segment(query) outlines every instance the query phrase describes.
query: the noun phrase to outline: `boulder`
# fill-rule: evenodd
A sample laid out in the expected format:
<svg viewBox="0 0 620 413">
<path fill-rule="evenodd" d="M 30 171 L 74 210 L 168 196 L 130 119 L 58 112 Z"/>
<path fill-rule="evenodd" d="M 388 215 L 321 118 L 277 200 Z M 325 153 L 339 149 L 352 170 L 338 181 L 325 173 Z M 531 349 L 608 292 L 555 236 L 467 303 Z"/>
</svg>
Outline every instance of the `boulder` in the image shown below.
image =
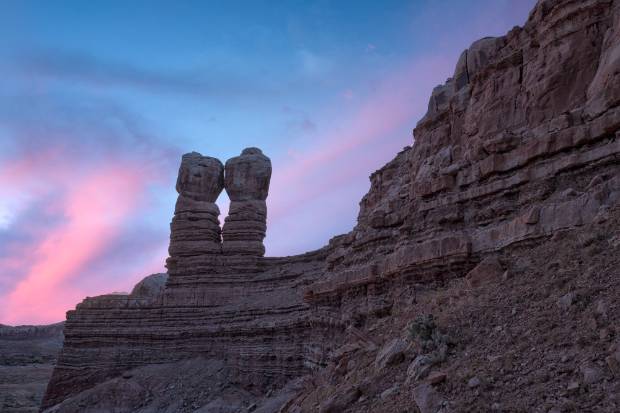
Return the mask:
<svg viewBox="0 0 620 413">
<path fill-rule="evenodd" d="M 391 341 L 382 347 L 378 353 L 375 359 L 375 367 L 380 370 L 388 366 L 400 363 L 405 359 L 405 353 L 407 349 L 407 345 L 403 339 L 397 338 Z"/>
<path fill-rule="evenodd" d="M 356 401 L 360 397 L 361 393 L 360 389 L 355 386 L 347 386 L 335 393 L 322 403 L 319 410 L 320 413 L 339 413 L 350 407 L 352 403 Z"/>
<path fill-rule="evenodd" d="M 441 411 L 444 406 L 445 401 L 442 395 L 429 383 L 424 383 L 417 386 L 413 389 L 413 397 L 416 404 L 421 413 L 437 413 Z"/>
<path fill-rule="evenodd" d="M 158 296 L 163 290 L 165 286 L 166 282 L 168 278 L 168 274 L 164 273 L 159 273 L 155 274 L 152 274 L 146 277 L 136 284 L 129 295 L 133 297 L 148 298 L 153 298 Z"/>
<path fill-rule="evenodd" d="M 429 372 L 433 364 L 431 357 L 427 355 L 418 355 L 411 363 L 408 367 L 407 372 L 408 381 L 415 380 L 424 379 Z"/>
</svg>

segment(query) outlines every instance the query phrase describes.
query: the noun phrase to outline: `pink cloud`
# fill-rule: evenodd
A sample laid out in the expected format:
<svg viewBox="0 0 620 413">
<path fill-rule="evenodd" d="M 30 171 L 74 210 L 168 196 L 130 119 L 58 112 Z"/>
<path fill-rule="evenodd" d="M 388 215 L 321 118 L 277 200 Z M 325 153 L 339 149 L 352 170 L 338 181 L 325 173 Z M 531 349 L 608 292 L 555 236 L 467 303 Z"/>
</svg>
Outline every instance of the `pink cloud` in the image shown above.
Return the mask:
<svg viewBox="0 0 620 413">
<path fill-rule="evenodd" d="M 395 156 L 396 152 L 404 146 L 412 143 L 410 132 L 415 123 L 426 111 L 429 96 L 433 85 L 443 82 L 453 66 L 453 59 L 445 56 L 430 56 L 413 62 L 396 69 L 385 78 L 372 94 L 365 99 L 333 129 L 316 138 L 317 143 L 311 150 L 301 155 L 296 151 L 297 155 L 278 167 L 272 179 L 270 194 L 270 216 L 274 222 L 282 215 L 291 213 L 295 208 L 327 192 L 337 190 L 340 185 L 346 185 L 348 181 L 363 179 L 366 183 L 368 174 Z M 338 110 L 336 101 L 334 111 Z"/>
<path fill-rule="evenodd" d="M 39 172 L 39 178 L 45 174 L 46 181 L 53 180 L 60 176 L 64 177 L 68 171 L 67 162 L 58 162 L 62 155 L 61 151 L 49 148 L 47 151 L 40 151 L 24 154 L 18 158 L 5 161 L 4 165 L 0 165 L 0 183 L 5 189 L 22 185 L 26 185 L 30 186 L 37 177 L 37 172 Z M 54 164 L 54 168 L 47 168 L 50 164 Z"/>
<path fill-rule="evenodd" d="M 279 174 L 284 183 L 293 181 L 304 175 L 309 171 L 334 160 L 354 149 L 381 138 L 403 124 L 414 126 L 416 120 L 421 117 L 426 109 L 432 86 L 444 81 L 446 77 L 447 67 L 451 67 L 454 59 L 438 56 L 419 60 L 390 74 L 381 84 L 376 92 L 363 101 L 356 111 L 341 123 L 340 127 L 317 139 L 323 143 L 305 155 L 302 161 L 287 165 L 284 171 Z M 411 136 L 406 136 L 403 141 L 411 144 Z"/>
<path fill-rule="evenodd" d="M 0 322 L 12 324 L 19 323 L 41 323 L 58 321 L 64 318 L 64 312 L 87 295 L 92 295 L 90 291 L 81 291 L 71 287 L 71 280 L 87 268 L 89 261 L 95 258 L 117 235 L 123 221 L 136 208 L 144 186 L 143 175 L 130 166 L 113 165 L 87 175 L 82 178 L 74 177 L 74 183 L 64 199 L 60 201 L 65 220 L 59 226 L 51 228 L 33 245 L 28 246 L 28 250 L 0 262 L 0 272 L 13 271 L 19 267 L 28 269 L 24 276 L 2 299 L 2 312 Z"/>
<path fill-rule="evenodd" d="M 91 124 L 100 124 L 102 119 L 125 119 L 125 115 L 113 109 L 96 106 L 86 118 L 81 107 L 71 112 L 66 122 L 50 122 L 57 128 L 45 128 L 25 117 L 26 133 L 15 135 L 18 141 L 31 143 L 18 160 L 0 166 L 0 214 L 4 202 L 8 202 L 14 215 L 36 200 L 49 199 L 44 216 L 52 215 L 61 219 L 40 229 L 36 221 L 28 231 L 34 234 L 29 242 L 3 245 L 5 255 L 0 254 L 0 281 L 11 279 L 10 287 L 0 290 L 0 323 L 39 323 L 62 320 L 65 312 L 86 296 L 127 289 L 143 275 L 160 270 L 166 253 L 164 242 L 141 260 L 123 261 L 110 247 L 118 244 L 122 232 L 132 228 L 127 221 L 136 219 L 146 187 L 157 176 L 141 170 L 136 165 L 156 162 L 145 154 L 137 163 L 108 159 L 111 153 L 135 153 L 134 143 L 108 153 L 108 149 L 117 147 L 124 139 L 109 140 L 108 136 L 124 136 L 127 125 L 133 135 L 133 122 L 120 122 L 124 127 L 118 130 L 116 122 L 103 123 L 103 130 L 91 131 Z M 410 130 L 424 113 L 432 87 L 451 75 L 459 51 L 466 46 L 461 38 L 479 37 L 465 24 L 463 36 L 440 38 L 436 43 L 448 51 L 443 55 L 425 56 L 393 68 L 382 76 L 382 81 L 369 87 L 373 92 L 365 96 L 363 88 L 356 84 L 354 91 L 342 85 L 334 90 L 334 101 L 327 105 L 325 113 L 338 114 L 339 119 L 327 127 L 318 116 L 320 128 L 301 122 L 301 129 L 313 132 L 311 149 L 287 148 L 288 158 L 274 160 L 274 173 L 269 200 L 269 237 L 280 242 L 280 249 L 269 254 L 296 253 L 287 221 L 299 221 L 299 237 L 316 238 L 315 246 L 320 246 L 339 229 L 325 228 L 331 232 L 323 238 L 323 221 L 335 222 L 342 221 L 344 230 L 353 227 L 357 209 L 355 205 L 368 188 L 368 174 L 394 157 L 398 150 L 412 142 Z M 155 76 L 145 76 L 132 68 L 117 67 L 94 59 L 70 56 L 55 63 L 48 59 L 32 62 L 36 75 L 82 80 L 92 83 L 207 95 L 214 93 L 206 84 Z M 85 145 L 77 159 L 74 145 L 79 145 L 84 135 L 97 145 Z M 377 56 L 381 48 L 369 43 L 365 53 Z M 336 213 L 323 205 L 351 205 Z M 220 203 L 224 219 L 227 209 L 227 198 L 223 196 Z M 119 259 L 117 264 L 101 265 L 109 256 Z M 52 146 L 47 143 L 54 143 L 55 151 L 40 152 L 39 148 Z M 230 88 L 217 89 L 216 95 L 232 93 Z M 121 272 L 122 280 L 106 277 Z M 286 105 L 281 111 L 291 114 L 293 110 Z M 153 142 L 147 140 L 145 147 L 154 148 Z M 70 132 L 72 139 L 63 138 L 66 131 Z M 100 267 L 92 269 L 96 261 Z"/>
</svg>

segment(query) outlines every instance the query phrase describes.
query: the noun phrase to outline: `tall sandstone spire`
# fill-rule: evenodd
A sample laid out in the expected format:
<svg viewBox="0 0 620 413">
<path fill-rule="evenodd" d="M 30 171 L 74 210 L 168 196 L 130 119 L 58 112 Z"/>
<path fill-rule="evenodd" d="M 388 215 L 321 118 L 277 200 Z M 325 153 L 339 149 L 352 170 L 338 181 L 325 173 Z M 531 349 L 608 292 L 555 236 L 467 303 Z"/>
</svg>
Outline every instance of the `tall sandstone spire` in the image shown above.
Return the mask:
<svg viewBox="0 0 620 413">
<path fill-rule="evenodd" d="M 257 148 L 247 148 L 242 151 L 241 155 L 227 160 L 225 168 L 225 188 L 230 200 L 229 213 L 225 220 L 222 233 L 223 239 L 223 252 L 227 255 L 248 255 L 263 256 L 265 252 L 263 242 L 266 232 L 266 223 L 267 211 L 266 202 L 272 170 L 271 161 Z"/>
<path fill-rule="evenodd" d="M 194 152 L 183 155 L 176 184 L 176 189 L 179 194 L 175 207 L 174 215 L 171 225 L 169 252 L 170 256 L 166 262 L 169 274 L 172 279 L 193 273 L 198 267 L 205 266 L 209 267 L 214 264 L 213 256 L 221 253 L 221 231 L 218 218 L 220 213 L 219 209 L 215 202 L 222 191 L 224 186 L 224 167 L 218 159 L 202 155 L 198 152 Z"/>
</svg>

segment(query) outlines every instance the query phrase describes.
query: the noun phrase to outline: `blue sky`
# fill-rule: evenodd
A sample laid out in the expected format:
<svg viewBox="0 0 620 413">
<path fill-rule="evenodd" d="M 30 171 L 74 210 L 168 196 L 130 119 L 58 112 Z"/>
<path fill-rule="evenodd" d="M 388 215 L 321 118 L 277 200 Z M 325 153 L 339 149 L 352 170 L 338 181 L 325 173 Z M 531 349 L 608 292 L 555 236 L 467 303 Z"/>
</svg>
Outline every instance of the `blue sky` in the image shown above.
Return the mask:
<svg viewBox="0 0 620 413">
<path fill-rule="evenodd" d="M 460 52 L 479 37 L 505 34 L 511 27 L 523 24 L 534 0 L 438 1 L 130 1 L 4 1 L 0 22 L 0 73 L 3 79 L 0 99 L 0 246 L 0 302 L 13 303 L 0 306 L 0 322 L 54 321 L 83 296 L 128 289 L 148 272 L 162 271 L 175 199 L 174 183 L 181 154 L 193 150 L 225 160 L 249 146 L 259 146 L 272 159 L 274 171 L 269 199 L 268 255 L 291 255 L 324 246 L 330 237 L 350 230 L 355 224 L 359 201 L 369 187 L 368 176 L 412 141 L 411 130 L 425 111 L 431 89 L 451 75 Z M 40 319 L 24 292 L 36 293 L 44 287 L 49 291 L 64 291 L 49 305 L 48 318 Z M 58 252 L 71 247 L 73 241 L 81 246 L 59 263 Z M 223 194 L 218 202 L 225 217 L 228 202 Z"/>
</svg>

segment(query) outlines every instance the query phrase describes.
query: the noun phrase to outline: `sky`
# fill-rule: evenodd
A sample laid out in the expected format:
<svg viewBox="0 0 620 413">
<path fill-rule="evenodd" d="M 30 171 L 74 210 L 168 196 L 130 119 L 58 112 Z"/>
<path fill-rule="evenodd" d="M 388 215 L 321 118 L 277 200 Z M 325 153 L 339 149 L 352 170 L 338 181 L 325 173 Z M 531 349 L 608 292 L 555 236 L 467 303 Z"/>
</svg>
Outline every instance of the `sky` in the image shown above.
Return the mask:
<svg viewBox="0 0 620 413">
<path fill-rule="evenodd" d="M 260 147 L 272 160 L 273 172 L 268 202 L 267 256 L 295 255 L 325 245 L 332 236 L 350 231 L 356 222 L 359 201 L 369 188 L 368 176 L 413 142 L 412 129 L 425 112 L 432 88 L 452 75 L 459 53 L 480 37 L 503 35 L 515 25 L 523 25 L 535 0 L 273 1 L 48 1 L 4 0 L 0 17 L 0 280 L 0 323 L 15 325 L 58 322 L 85 297 L 130 289 L 147 274 L 165 271 L 170 222 L 177 194 L 174 188 L 181 154 L 194 151 L 225 161 L 251 146 Z M 222 222 L 229 207 L 225 192 L 218 198 Z"/>
</svg>

